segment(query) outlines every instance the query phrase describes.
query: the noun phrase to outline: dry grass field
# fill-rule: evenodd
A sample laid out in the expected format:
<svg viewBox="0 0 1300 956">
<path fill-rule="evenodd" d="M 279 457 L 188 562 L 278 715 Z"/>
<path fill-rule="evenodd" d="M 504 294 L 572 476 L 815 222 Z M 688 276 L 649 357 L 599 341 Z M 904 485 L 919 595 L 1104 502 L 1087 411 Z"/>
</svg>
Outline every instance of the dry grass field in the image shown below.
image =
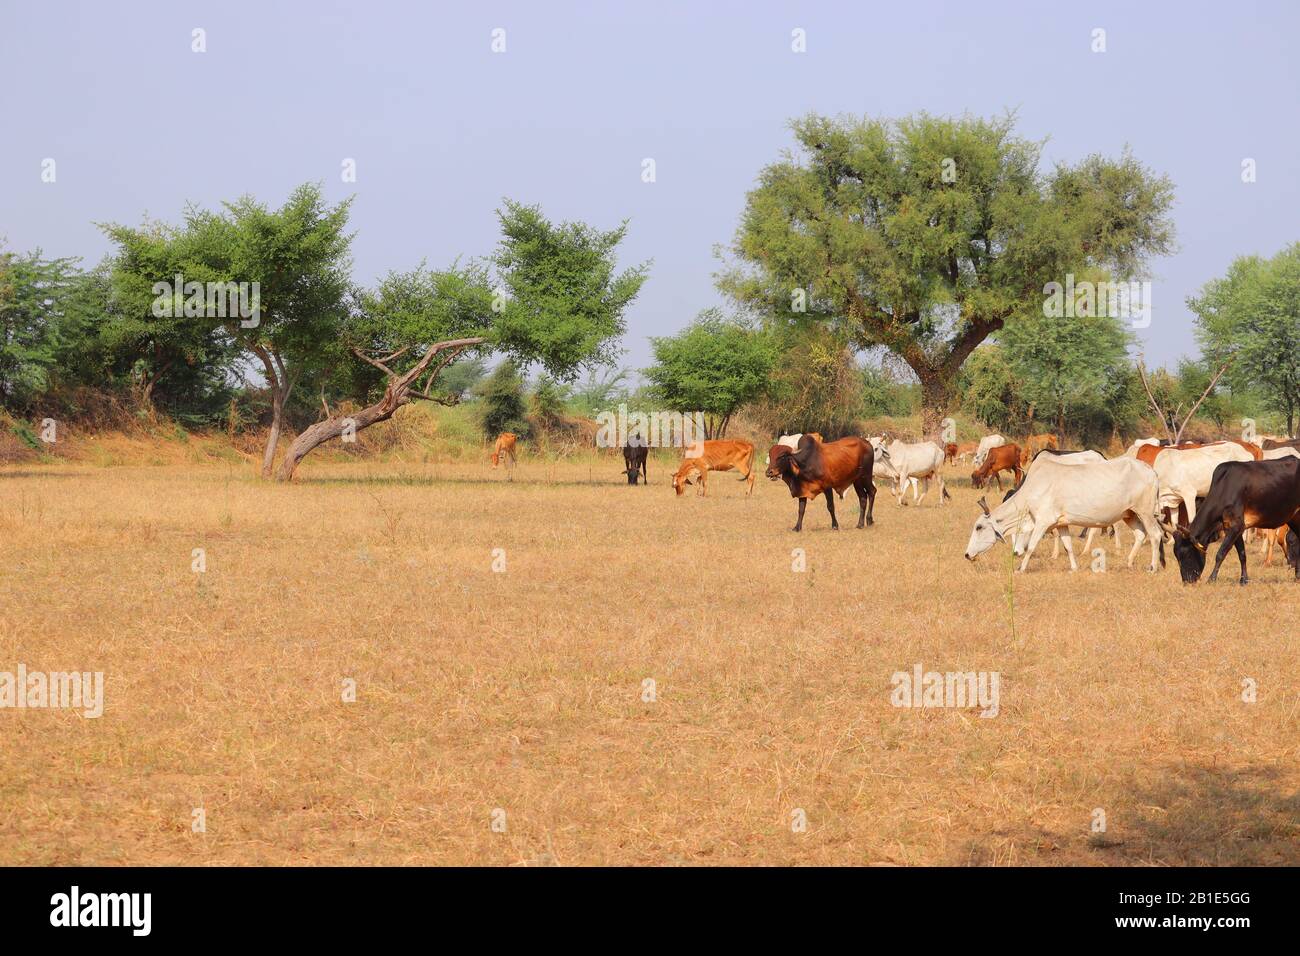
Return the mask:
<svg viewBox="0 0 1300 956">
<path fill-rule="evenodd" d="M 105 713 L 95 720 L 67 710 L 0 710 L 0 864 L 1300 864 L 1300 716 L 1295 625 L 1300 589 L 1276 563 L 1266 571 L 1252 548 L 1254 584 L 1237 587 L 1234 556 L 1221 583 L 1183 588 L 1174 569 L 1072 573 L 1042 549 L 1026 575 L 1012 577 L 1005 545 L 973 564 L 962 559 L 978 496 L 952 468 L 954 502 L 902 508 L 879 495 L 875 526 L 859 532 L 851 494 L 833 534 L 821 501 L 810 504 L 805 533 L 793 535 L 794 502 L 761 477 L 751 500 L 730 474 L 714 475 L 709 498 L 673 497 L 664 462 L 650 460 L 650 487 L 627 487 L 613 459 L 559 465 L 522 461 L 513 484 L 486 465 L 373 465 L 308 461 L 294 486 L 265 485 L 238 463 L 105 468 L 62 464 L 0 469 L 0 669 L 104 671 Z M 924 669 L 999 672 L 1000 713 L 985 719 L 974 709 L 892 707 L 891 674 Z M 791 571 L 794 547 L 806 549 L 807 571 Z M 206 572 L 192 572 L 193 548 L 205 549 Z M 192 832 L 193 809 L 205 810 L 206 833 Z M 1106 832 L 1091 832 L 1096 808 L 1106 813 Z M 1257 685 L 1257 701 L 1242 701 L 1247 677 Z M 356 702 L 343 701 L 345 680 L 356 681 Z M 505 570 L 493 571 L 493 549 L 504 549 Z"/>
</svg>

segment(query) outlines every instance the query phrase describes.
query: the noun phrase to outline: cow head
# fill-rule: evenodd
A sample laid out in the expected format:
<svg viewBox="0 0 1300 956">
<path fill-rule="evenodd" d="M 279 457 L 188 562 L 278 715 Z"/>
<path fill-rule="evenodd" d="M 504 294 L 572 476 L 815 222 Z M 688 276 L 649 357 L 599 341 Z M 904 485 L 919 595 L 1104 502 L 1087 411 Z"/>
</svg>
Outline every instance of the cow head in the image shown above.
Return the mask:
<svg viewBox="0 0 1300 956">
<path fill-rule="evenodd" d="M 1002 532 L 989 510 L 986 499 L 982 497 L 977 501 L 982 513 L 977 519 L 973 528 L 964 557 L 972 561 L 981 554 L 987 551 L 998 541 L 1005 540 Z"/>
<path fill-rule="evenodd" d="M 1176 528 L 1171 522 L 1161 521 L 1161 527 L 1173 538 L 1173 552 L 1179 566 L 1180 576 L 1185 584 L 1193 584 L 1198 582 L 1203 574 L 1206 561 L 1206 548 L 1193 537 L 1187 525 L 1180 523 Z"/>
<path fill-rule="evenodd" d="M 493 468 L 498 467 L 500 458 L 499 452 L 494 451 L 490 456 L 490 458 Z"/>
<path fill-rule="evenodd" d="M 637 466 L 633 466 L 626 469 L 623 473 L 627 478 L 628 484 L 634 486 L 638 484 L 638 478 L 640 471 Z"/>
<path fill-rule="evenodd" d="M 692 484 L 691 479 L 680 472 L 673 476 L 672 483 L 677 496 L 681 496 L 684 492 L 684 486 Z"/>
<path fill-rule="evenodd" d="M 791 455 L 792 451 L 788 445 L 778 444 L 770 448 L 767 458 L 768 464 L 765 474 L 769 480 L 776 480 L 782 477 L 782 469 L 790 469 L 797 475 L 797 467 Z"/>
</svg>

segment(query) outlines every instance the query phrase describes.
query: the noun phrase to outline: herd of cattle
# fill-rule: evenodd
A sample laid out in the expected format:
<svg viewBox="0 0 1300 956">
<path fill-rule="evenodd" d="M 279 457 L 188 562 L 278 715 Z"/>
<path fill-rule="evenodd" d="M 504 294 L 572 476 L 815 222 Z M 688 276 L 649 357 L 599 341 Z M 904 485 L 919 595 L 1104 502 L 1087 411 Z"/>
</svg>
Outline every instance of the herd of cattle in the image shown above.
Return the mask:
<svg viewBox="0 0 1300 956">
<path fill-rule="evenodd" d="M 950 498 L 941 471 L 943 464 L 972 459 L 972 485 L 978 489 L 1008 473 L 1013 485 L 993 509 L 983 496 L 964 556 L 972 561 L 1000 541 L 1010 544 L 1024 571 L 1044 535 L 1054 533 L 1056 546 L 1064 545 L 1072 570 L 1077 569 L 1072 528 L 1086 532 L 1085 551 L 1099 530 L 1113 534 L 1117 552 L 1124 525 L 1135 535 L 1127 560 L 1130 568 L 1144 541 L 1150 545 L 1150 572 L 1165 564 L 1165 542 L 1170 539 L 1183 581 L 1191 584 L 1202 577 L 1208 545 L 1221 537 L 1210 580 L 1215 580 L 1227 553 L 1235 548 L 1240 562 L 1242 585 L 1247 583 L 1245 534 L 1263 534 L 1269 564 L 1274 544 L 1279 544 L 1300 582 L 1300 439 L 1227 440 L 1204 443 L 1141 439 L 1112 460 L 1096 451 L 1060 449 L 1055 435 L 1033 435 L 1020 445 L 995 434 L 965 445 L 853 437 L 827 442 L 817 432 L 781 436 L 767 453 L 766 478 L 784 481 L 799 508 L 794 531 L 802 531 L 807 502 L 824 495 L 833 530 L 839 530 L 834 501 L 853 487 L 860 505 L 858 529 L 872 523 L 877 478 L 887 478 L 901 507 L 909 487 L 918 506 L 936 483 L 941 506 Z M 710 472 L 736 470 L 751 496 L 756 478 L 754 444 L 740 440 L 707 440 L 694 446 L 671 479 L 677 496 L 696 481 L 697 495 L 705 496 Z M 629 485 L 647 479 L 647 446 L 633 439 L 622 451 Z M 494 466 L 503 458 L 514 464 L 515 435 L 502 434 L 492 457 Z"/>
</svg>

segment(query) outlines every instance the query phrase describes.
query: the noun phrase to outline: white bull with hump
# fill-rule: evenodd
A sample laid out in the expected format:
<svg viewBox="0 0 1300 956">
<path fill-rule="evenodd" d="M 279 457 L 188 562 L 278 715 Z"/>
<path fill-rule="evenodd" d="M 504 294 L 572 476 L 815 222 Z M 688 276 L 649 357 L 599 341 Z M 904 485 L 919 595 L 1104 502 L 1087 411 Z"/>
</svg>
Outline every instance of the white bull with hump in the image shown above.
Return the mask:
<svg viewBox="0 0 1300 956">
<path fill-rule="evenodd" d="M 936 482 L 940 493 L 940 505 L 951 496 L 947 491 L 940 470 L 945 458 L 943 448 L 934 442 L 906 443 L 899 440 L 887 442 L 882 435 L 869 439 L 876 452 L 875 472 L 895 480 L 895 495 L 900 506 L 904 505 L 904 496 L 909 483 L 913 489 L 914 501 L 918 506 L 928 492 L 931 479 Z M 917 487 L 919 481 L 922 487 L 918 495 Z"/>
<path fill-rule="evenodd" d="M 1208 494 L 1215 467 L 1226 461 L 1255 461 L 1251 452 L 1238 443 L 1229 441 L 1192 448 L 1166 448 L 1156 455 L 1153 466 L 1159 480 L 1160 496 L 1160 509 L 1169 508 L 1176 511 L 1180 502 L 1186 506 L 1188 526 L 1195 518 L 1196 498 Z"/>
<path fill-rule="evenodd" d="M 1024 556 L 1018 571 L 1024 572 L 1032 554 L 1046 533 L 1072 525 L 1089 528 L 1103 528 L 1122 520 L 1134 531 L 1135 539 L 1127 560 L 1130 568 L 1143 540 L 1151 539 L 1151 571 L 1155 572 L 1162 533 L 1156 515 L 1160 486 L 1153 470 L 1141 462 L 1126 458 L 1097 462 L 1062 463 L 1045 456 L 1027 476 L 1015 494 L 990 512 L 983 498 L 979 499 L 983 513 L 976 521 L 964 556 L 971 561 L 992 547 L 995 542 L 1011 537 L 1015 554 Z M 1072 571 L 1078 570 L 1070 535 L 1063 536 Z"/>
</svg>

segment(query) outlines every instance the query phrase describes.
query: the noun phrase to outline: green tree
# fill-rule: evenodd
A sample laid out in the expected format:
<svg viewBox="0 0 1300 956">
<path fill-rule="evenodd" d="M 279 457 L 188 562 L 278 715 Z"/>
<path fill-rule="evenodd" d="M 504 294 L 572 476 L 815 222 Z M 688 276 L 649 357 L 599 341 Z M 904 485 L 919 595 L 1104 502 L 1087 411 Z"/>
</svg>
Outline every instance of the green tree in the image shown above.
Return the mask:
<svg viewBox="0 0 1300 956">
<path fill-rule="evenodd" d="M 510 432 L 522 436 L 528 435 L 530 430 L 527 419 L 527 407 L 523 379 L 515 363 L 507 360 L 502 362 L 479 384 L 478 391 L 482 400 L 481 421 L 485 436 L 491 440 L 503 432 Z"/>
<path fill-rule="evenodd" d="M 1038 314 L 1009 324 L 998 335 L 1011 374 L 1018 384 L 1018 398 L 1029 406 L 1027 417 L 1047 419 L 1062 436 L 1082 420 L 1094 418 L 1113 404 L 1124 387 L 1131 336 L 1116 318 L 1101 316 L 1080 316 L 1073 318 L 1049 318 Z M 1030 430 L 1030 423 L 1026 420 L 1022 428 Z"/>
<path fill-rule="evenodd" d="M 777 356 L 776 342 L 772 336 L 739 320 L 724 318 L 717 309 L 703 311 L 686 329 L 671 337 L 652 337 L 650 341 L 656 363 L 643 371 L 655 397 L 671 410 L 686 413 L 700 412 L 704 415 L 706 439 L 723 437 L 732 415 L 743 405 L 760 397 L 767 388 Z"/>
<path fill-rule="evenodd" d="M 496 350 L 518 365 L 537 363 L 552 376 L 568 380 L 582 369 L 609 362 L 625 327 L 623 314 L 643 284 L 649 266 L 643 264 L 616 273 L 616 252 L 627 226 L 603 232 L 581 223 L 550 223 L 537 208 L 507 201 L 498 213 L 503 238 L 490 262 L 433 271 L 422 265 L 407 273 L 390 273 L 375 291 L 359 295 L 341 340 L 352 354 L 382 374 L 382 391 L 371 404 L 349 416 L 332 415 L 304 430 L 293 442 L 276 475 L 281 481 L 290 479 L 303 457 L 322 443 L 388 419 L 402 406 L 418 399 L 454 404 L 459 396 L 433 392 L 442 371 L 458 359 Z"/>
<path fill-rule="evenodd" d="M 1196 334 L 1207 364 L 1215 365 L 1230 361 L 1225 377 L 1235 391 L 1255 390 L 1270 409 L 1284 415 L 1288 435 L 1294 435 L 1300 410 L 1300 243 L 1295 243 L 1268 260 L 1253 255 L 1236 258 L 1225 276 L 1208 282 L 1197 296 L 1188 298 L 1188 305 L 1196 315 Z"/>
<path fill-rule="evenodd" d="M 114 224 L 103 227 L 120 248 L 114 270 L 114 291 L 120 303 L 124 336 L 136 335 L 151 344 L 148 354 L 156 367 L 175 351 L 191 357 L 211 354 L 217 341 L 238 352 L 247 354 L 258 363 L 270 394 L 272 419 L 262 464 L 262 476 L 270 478 L 288 402 L 298 384 L 319 379 L 341 360 L 340 328 L 347 312 L 351 235 L 345 232 L 350 200 L 329 207 L 315 184 L 299 186 L 279 209 L 271 210 L 248 195 L 224 205 L 220 212 L 187 207 L 180 226 L 152 223 L 136 229 Z M 257 290 L 250 315 L 233 315 L 223 302 L 220 307 L 210 298 L 197 309 L 190 283 L 245 283 Z M 186 288 L 174 289 L 176 276 L 181 276 Z"/>
<path fill-rule="evenodd" d="M 1041 144 L 1014 136 L 1014 119 L 939 118 L 921 114 L 893 122 L 808 116 L 791 124 L 800 153 L 763 169 L 758 187 L 750 193 L 732 250 L 738 262 L 719 278 L 724 291 L 775 316 L 804 313 L 849 330 L 861 345 L 883 345 L 904 359 L 920 381 L 924 432 L 935 436 L 952 397 L 958 371 L 976 347 L 1008 322 L 1042 311 L 1046 284 L 1099 267 L 1124 280 L 1140 274 L 1149 258 L 1171 250 L 1174 229 L 1168 215 L 1174 192 L 1168 180 L 1152 174 L 1127 153 L 1115 161 L 1092 155 L 1076 165 L 1040 171 Z"/>
<path fill-rule="evenodd" d="M 0 251 L 0 405 L 11 411 L 28 411 L 60 381 L 80 372 L 92 376 L 101 363 L 91 358 L 96 327 L 106 308 L 106 293 L 100 272 L 82 272 L 77 258 L 48 259 L 38 250 L 22 255 Z"/>
</svg>

